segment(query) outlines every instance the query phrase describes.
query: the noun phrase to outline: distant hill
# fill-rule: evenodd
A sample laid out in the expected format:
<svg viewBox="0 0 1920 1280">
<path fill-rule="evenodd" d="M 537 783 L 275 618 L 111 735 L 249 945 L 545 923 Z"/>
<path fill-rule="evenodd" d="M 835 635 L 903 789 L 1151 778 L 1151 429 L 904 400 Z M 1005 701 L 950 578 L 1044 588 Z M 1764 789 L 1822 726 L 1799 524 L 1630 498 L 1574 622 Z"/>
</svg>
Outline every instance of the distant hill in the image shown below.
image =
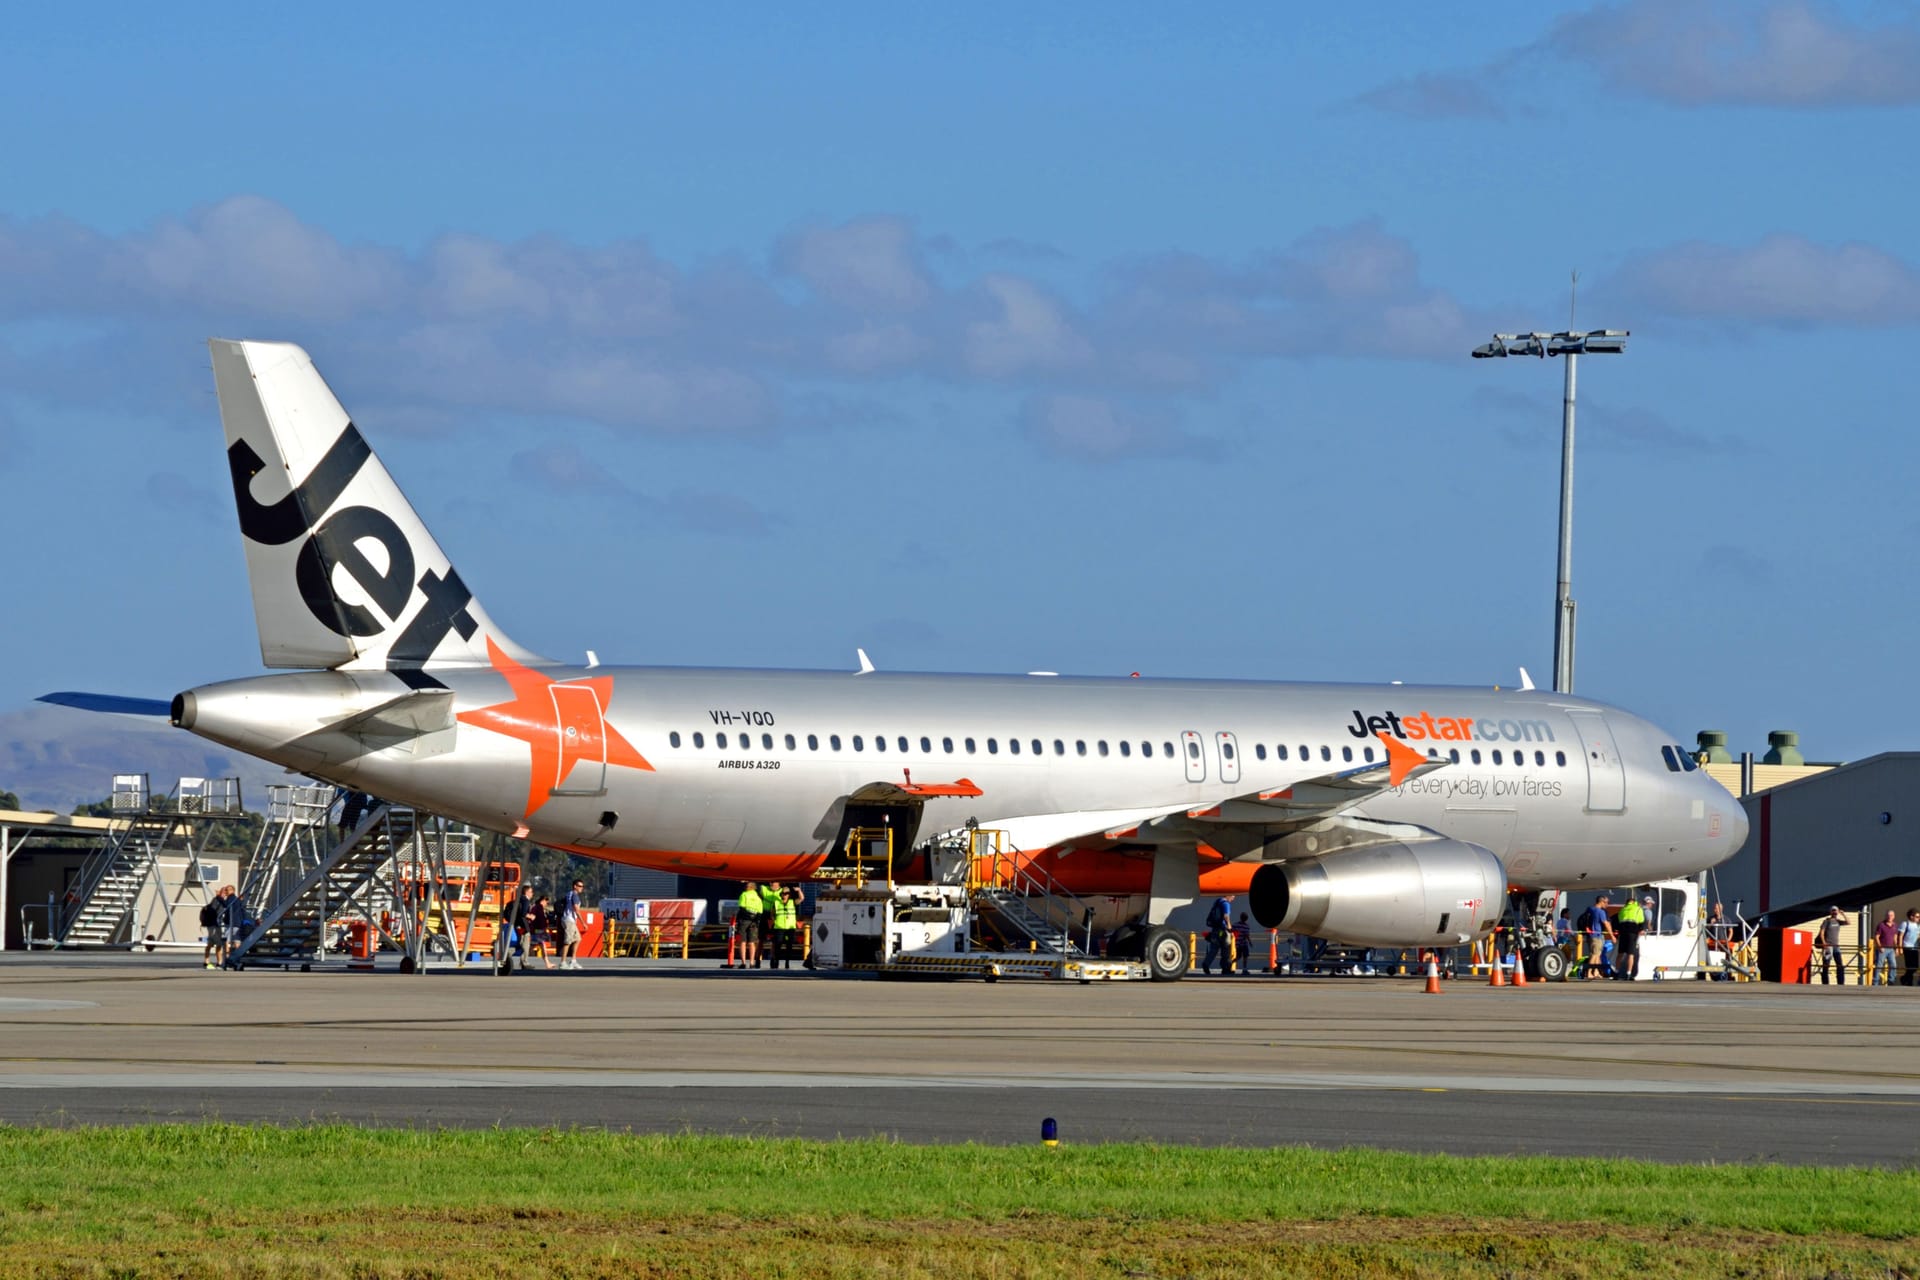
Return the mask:
<svg viewBox="0 0 1920 1280">
<path fill-rule="evenodd" d="M 265 805 L 267 784 L 295 781 L 281 766 L 226 750 L 167 724 L 162 718 L 97 714 L 44 704 L 31 704 L 27 708 L 0 713 L 0 789 L 16 792 L 26 810 L 50 809 L 65 814 L 79 804 L 101 800 L 109 794 L 114 773 L 148 773 L 155 793 L 171 792 L 180 777 L 241 777 L 244 806 L 256 812 Z"/>
</svg>

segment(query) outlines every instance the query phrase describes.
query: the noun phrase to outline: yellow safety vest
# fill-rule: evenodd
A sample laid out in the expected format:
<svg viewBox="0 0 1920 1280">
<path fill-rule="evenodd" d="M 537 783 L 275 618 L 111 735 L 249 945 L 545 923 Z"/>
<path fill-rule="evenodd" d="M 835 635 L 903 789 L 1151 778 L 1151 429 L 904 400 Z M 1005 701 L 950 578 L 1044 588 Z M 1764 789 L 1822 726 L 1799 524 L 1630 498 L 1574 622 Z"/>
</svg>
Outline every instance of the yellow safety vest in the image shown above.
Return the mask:
<svg viewBox="0 0 1920 1280">
<path fill-rule="evenodd" d="M 754 886 L 750 885 L 739 894 L 738 904 L 740 911 L 747 914 L 756 916 L 762 913 L 763 908 L 761 895 Z"/>
<path fill-rule="evenodd" d="M 778 930 L 793 930 L 797 928 L 797 914 L 796 905 L 791 898 L 781 895 L 776 898 L 772 909 L 773 919 L 773 929 Z"/>
</svg>

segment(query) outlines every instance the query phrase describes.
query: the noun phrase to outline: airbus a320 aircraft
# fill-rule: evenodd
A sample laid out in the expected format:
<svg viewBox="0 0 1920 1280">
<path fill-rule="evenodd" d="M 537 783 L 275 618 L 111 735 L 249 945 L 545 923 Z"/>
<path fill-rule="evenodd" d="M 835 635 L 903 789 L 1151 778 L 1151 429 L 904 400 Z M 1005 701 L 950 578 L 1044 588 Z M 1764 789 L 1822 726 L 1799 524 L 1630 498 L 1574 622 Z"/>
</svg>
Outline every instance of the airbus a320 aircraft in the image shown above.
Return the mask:
<svg viewBox="0 0 1920 1280">
<path fill-rule="evenodd" d="M 804 879 L 838 851 L 854 828 L 890 825 L 900 849 L 969 824 L 1004 830 L 1013 847 L 1069 891 L 1104 903 L 1111 953 L 1143 956 L 1162 979 L 1186 970 L 1185 936 L 1163 926 L 1170 912 L 1201 894 L 1246 893 L 1262 925 L 1368 947 L 1452 947 L 1492 929 L 1514 892 L 1688 875 L 1726 859 L 1745 840 L 1743 809 L 1658 727 L 1603 703 L 1532 690 L 1107 678 L 563 666 L 511 641 L 482 608 L 300 347 L 213 340 L 212 360 L 265 666 L 301 670 L 199 686 L 171 700 L 172 723 L 214 741 L 334 783 L 555 847 L 623 863 L 732 879 Z"/>
</svg>

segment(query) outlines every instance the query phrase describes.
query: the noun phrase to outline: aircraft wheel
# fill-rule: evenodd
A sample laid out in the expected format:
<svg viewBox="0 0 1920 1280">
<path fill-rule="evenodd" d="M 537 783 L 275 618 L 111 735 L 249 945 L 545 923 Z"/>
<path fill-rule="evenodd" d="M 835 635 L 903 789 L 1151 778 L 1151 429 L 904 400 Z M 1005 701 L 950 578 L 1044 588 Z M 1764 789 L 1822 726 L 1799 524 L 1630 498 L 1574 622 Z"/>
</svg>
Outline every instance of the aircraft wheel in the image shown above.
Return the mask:
<svg viewBox="0 0 1920 1280">
<path fill-rule="evenodd" d="M 1145 957 L 1153 981 L 1176 981 L 1185 976 L 1190 964 L 1190 957 L 1186 933 L 1162 926 L 1147 933 Z"/>
<path fill-rule="evenodd" d="M 1568 975 L 1570 964 L 1565 954 L 1557 947 L 1547 947 L 1536 953 L 1536 963 L 1538 975 L 1542 980 L 1552 982 L 1565 981 Z"/>
</svg>

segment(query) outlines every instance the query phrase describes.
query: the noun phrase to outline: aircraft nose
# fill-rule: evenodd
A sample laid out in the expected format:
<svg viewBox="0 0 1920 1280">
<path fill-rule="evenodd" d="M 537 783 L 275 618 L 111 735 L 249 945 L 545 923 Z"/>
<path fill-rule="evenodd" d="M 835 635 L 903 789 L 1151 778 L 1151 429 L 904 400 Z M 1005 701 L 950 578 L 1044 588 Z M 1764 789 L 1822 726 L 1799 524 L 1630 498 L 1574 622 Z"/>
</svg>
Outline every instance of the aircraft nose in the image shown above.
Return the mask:
<svg viewBox="0 0 1920 1280">
<path fill-rule="evenodd" d="M 1745 845 L 1750 825 L 1744 806 L 1736 799 L 1733 804 L 1731 811 L 1722 823 L 1721 860 L 1730 857 Z"/>
</svg>

